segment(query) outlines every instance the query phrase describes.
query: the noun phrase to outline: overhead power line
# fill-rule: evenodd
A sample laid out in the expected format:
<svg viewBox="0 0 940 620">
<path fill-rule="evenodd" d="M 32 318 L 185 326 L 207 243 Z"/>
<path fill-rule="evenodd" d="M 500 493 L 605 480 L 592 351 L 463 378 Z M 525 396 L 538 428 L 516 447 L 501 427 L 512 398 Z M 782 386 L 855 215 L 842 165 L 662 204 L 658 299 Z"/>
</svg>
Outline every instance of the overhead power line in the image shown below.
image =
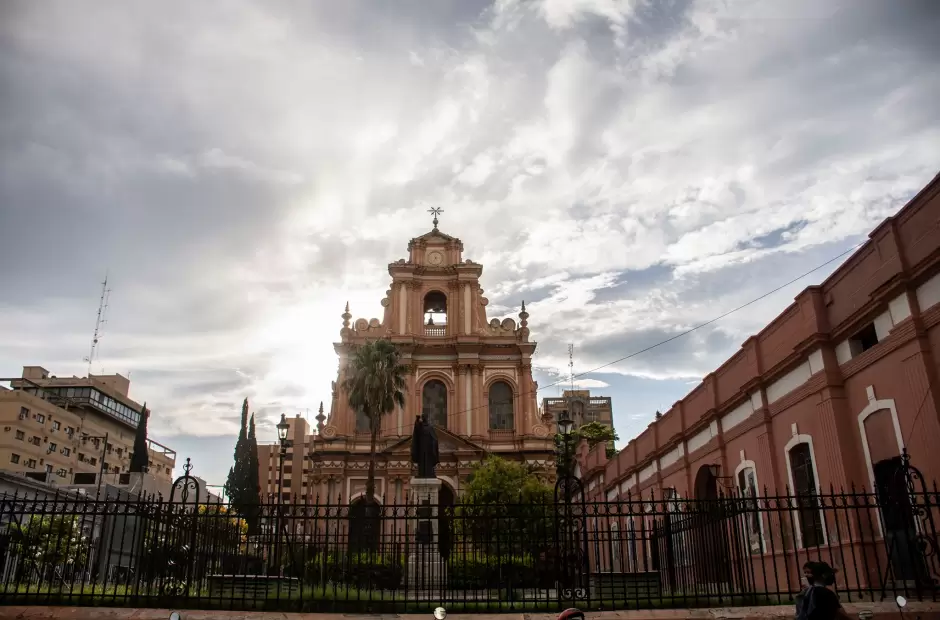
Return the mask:
<svg viewBox="0 0 940 620">
<path fill-rule="evenodd" d="M 537 390 L 522 393 L 521 397 L 533 396 L 538 392 L 573 380 L 609 367 L 650 351 L 688 335 L 696 331 L 713 324 L 754 304 L 765 299 L 770 296 L 833 263 L 862 246 L 864 241 L 850 247 L 844 251 L 809 270 L 801 274 L 747 302 L 706 321 L 670 337 L 606 363 L 577 374 L 571 374 L 545 386 L 541 386 Z M 489 408 L 489 403 L 460 410 L 448 415 L 449 418 L 466 413 Z M 393 429 L 400 431 L 407 428 L 412 424 L 407 424 Z"/>
</svg>

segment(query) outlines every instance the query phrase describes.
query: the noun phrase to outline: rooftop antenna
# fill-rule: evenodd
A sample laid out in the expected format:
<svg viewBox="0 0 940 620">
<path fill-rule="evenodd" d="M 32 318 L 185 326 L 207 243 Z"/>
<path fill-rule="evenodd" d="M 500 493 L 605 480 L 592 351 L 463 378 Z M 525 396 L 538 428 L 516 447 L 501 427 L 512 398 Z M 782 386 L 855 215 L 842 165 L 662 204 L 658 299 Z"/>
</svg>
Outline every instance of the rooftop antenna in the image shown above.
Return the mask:
<svg viewBox="0 0 940 620">
<path fill-rule="evenodd" d="M 83 359 L 88 365 L 88 374 L 91 375 L 92 371 L 92 366 L 98 354 L 98 345 L 101 335 L 103 325 L 107 322 L 106 313 L 108 306 L 109 297 L 111 290 L 108 286 L 108 275 L 106 271 L 106 275 L 102 285 L 101 293 L 94 332 L 89 355 Z"/>
<path fill-rule="evenodd" d="M 569 370 L 570 388 L 573 393 L 575 384 L 574 364 L 573 360 L 574 352 L 574 344 L 570 342 L 568 346 L 569 358 Z"/>
</svg>

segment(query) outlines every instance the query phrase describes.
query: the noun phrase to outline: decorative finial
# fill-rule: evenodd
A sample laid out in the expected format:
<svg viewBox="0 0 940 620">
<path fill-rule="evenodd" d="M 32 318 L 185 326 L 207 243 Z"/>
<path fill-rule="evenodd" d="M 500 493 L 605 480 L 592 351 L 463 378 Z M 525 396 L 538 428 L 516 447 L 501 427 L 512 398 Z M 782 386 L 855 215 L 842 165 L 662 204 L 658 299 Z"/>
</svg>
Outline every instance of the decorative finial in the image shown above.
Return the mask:
<svg viewBox="0 0 940 620">
<path fill-rule="evenodd" d="M 433 224 L 434 230 L 437 230 L 439 222 L 438 217 L 443 211 L 440 207 L 433 207 L 427 211 L 433 215 Z"/>
<path fill-rule="evenodd" d="M 184 464 L 183 468 L 185 476 L 189 476 L 190 472 L 192 471 L 193 467 L 191 463 L 191 458 L 187 457 Z"/>
<path fill-rule="evenodd" d="M 344 313 L 341 315 L 343 319 L 343 328 L 349 328 L 350 324 L 350 320 L 352 316 L 350 313 L 349 303 L 347 300 Z"/>
<path fill-rule="evenodd" d="M 317 428 L 318 434 L 322 433 L 323 428 L 326 417 L 324 414 L 324 408 L 322 400 L 320 403 L 318 415 L 314 418 L 317 420 Z"/>
<path fill-rule="evenodd" d="M 524 328 L 527 327 L 527 320 L 530 315 L 526 312 L 524 300 L 523 299 L 521 307 L 521 311 L 518 315 L 520 319 L 520 327 Z"/>
</svg>

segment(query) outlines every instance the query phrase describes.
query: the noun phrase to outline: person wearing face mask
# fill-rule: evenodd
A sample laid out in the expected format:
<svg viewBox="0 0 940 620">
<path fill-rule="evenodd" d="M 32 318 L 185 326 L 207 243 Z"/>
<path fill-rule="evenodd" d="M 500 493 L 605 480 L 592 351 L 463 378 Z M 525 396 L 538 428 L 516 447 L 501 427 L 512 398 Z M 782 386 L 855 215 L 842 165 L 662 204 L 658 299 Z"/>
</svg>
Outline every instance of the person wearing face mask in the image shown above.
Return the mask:
<svg viewBox="0 0 940 620">
<path fill-rule="evenodd" d="M 807 562 L 803 567 L 805 588 L 797 597 L 797 603 L 796 616 L 797 620 L 848 620 L 849 616 L 843 609 L 835 592 L 828 588 L 835 583 L 835 571 L 826 562 Z"/>
<path fill-rule="evenodd" d="M 799 620 L 803 602 L 807 592 L 811 586 L 812 582 L 813 568 L 812 568 L 815 563 L 811 561 L 807 561 L 802 567 L 803 575 L 801 581 L 803 588 L 794 598 L 796 610 L 795 617 Z"/>
</svg>

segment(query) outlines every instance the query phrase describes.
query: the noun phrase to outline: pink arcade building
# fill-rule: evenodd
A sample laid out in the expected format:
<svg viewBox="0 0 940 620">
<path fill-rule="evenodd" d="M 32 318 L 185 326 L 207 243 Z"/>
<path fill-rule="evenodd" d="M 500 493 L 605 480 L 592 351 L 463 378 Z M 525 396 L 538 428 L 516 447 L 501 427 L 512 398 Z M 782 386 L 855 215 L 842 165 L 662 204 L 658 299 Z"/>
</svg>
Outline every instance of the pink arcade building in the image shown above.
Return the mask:
<svg viewBox="0 0 940 620">
<path fill-rule="evenodd" d="M 927 500 L 927 510 L 911 510 L 907 492 L 922 493 L 920 482 L 906 489 L 902 453 L 922 474 L 928 491 L 940 473 L 940 174 L 899 211 L 871 232 L 867 241 L 821 285 L 807 287 L 775 320 L 743 343 L 740 350 L 609 460 L 602 445 L 592 451 L 580 446 L 580 473 L 588 501 L 607 504 L 606 518 L 592 520 L 593 540 L 603 541 L 589 552 L 594 571 L 629 572 L 655 569 L 668 571 L 667 579 L 707 583 L 738 579 L 732 573 L 744 574 L 757 590 L 785 577 L 798 589 L 799 564 L 806 559 L 820 557 L 839 569 L 842 588 L 874 588 L 887 580 L 914 582 L 927 570 L 900 551 L 924 534 L 936 544 L 936 496 Z M 662 535 L 656 548 L 656 519 L 672 511 L 696 512 L 695 502 L 731 497 L 749 500 L 739 517 L 721 522 L 689 515 L 673 519 L 670 537 L 684 528 L 686 535 L 664 555 Z M 738 545 L 725 544 L 732 538 L 746 541 Z M 874 507 L 857 506 L 863 497 Z M 707 566 L 695 558 L 711 557 Z"/>
</svg>

